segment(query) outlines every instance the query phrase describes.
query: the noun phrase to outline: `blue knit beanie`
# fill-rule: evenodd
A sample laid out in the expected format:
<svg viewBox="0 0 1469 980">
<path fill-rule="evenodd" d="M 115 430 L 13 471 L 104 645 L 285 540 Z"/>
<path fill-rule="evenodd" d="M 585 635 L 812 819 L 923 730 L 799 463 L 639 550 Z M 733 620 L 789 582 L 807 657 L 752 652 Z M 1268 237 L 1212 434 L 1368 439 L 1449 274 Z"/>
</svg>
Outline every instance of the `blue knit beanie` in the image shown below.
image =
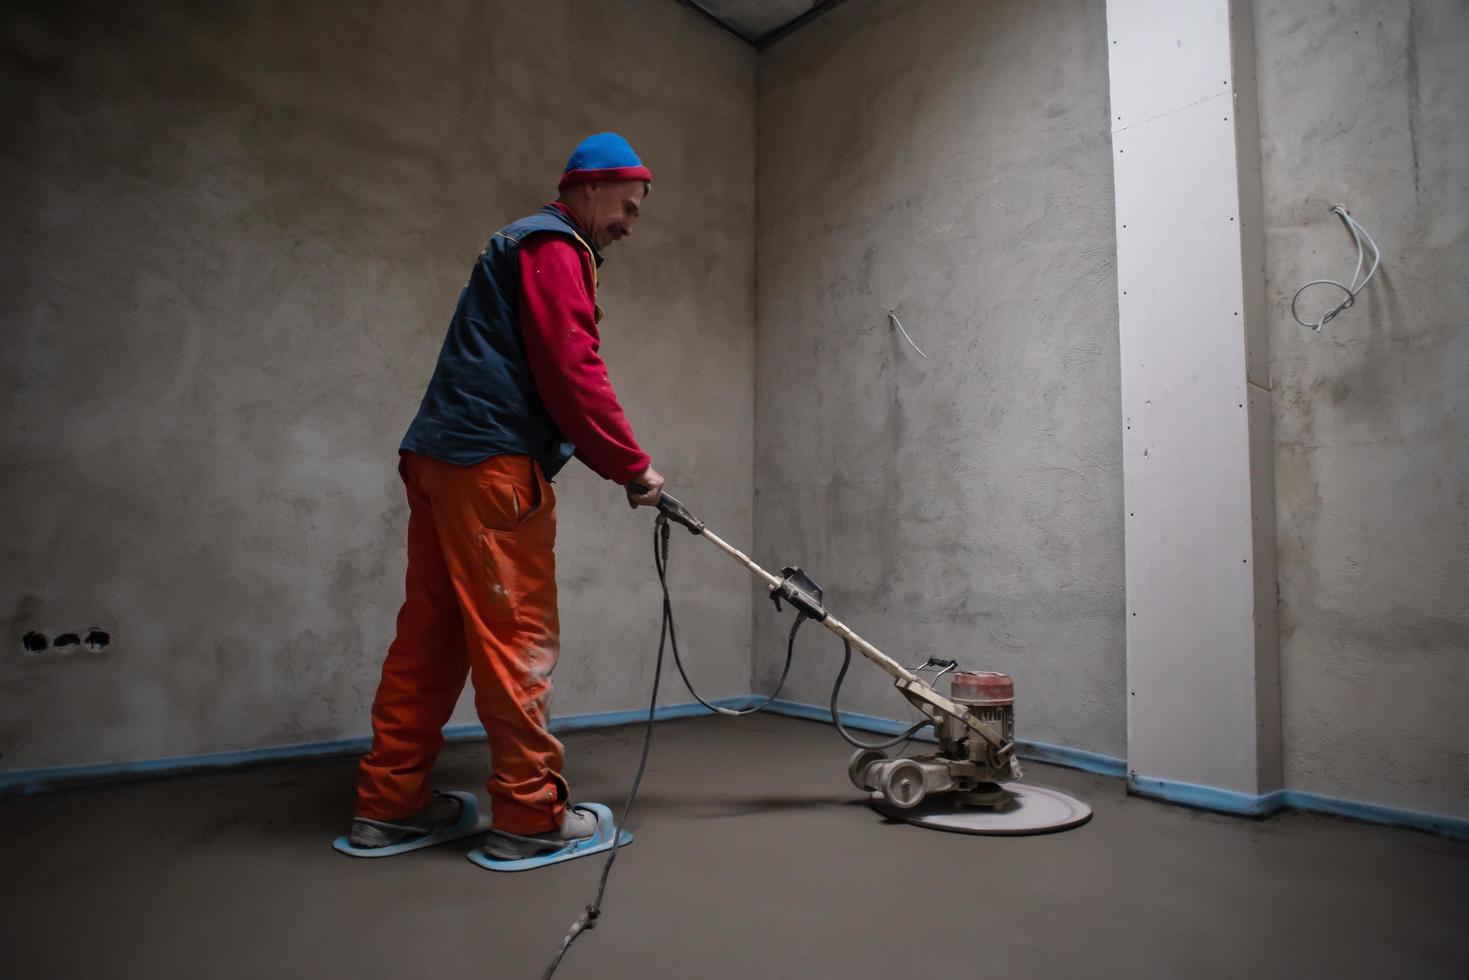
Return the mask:
<svg viewBox="0 0 1469 980">
<path fill-rule="evenodd" d="M 642 162 L 626 139 L 616 133 L 606 132 L 588 137 L 578 145 L 567 164 L 558 186 L 559 191 L 572 185 L 587 182 L 652 181 L 651 173 Z"/>
</svg>

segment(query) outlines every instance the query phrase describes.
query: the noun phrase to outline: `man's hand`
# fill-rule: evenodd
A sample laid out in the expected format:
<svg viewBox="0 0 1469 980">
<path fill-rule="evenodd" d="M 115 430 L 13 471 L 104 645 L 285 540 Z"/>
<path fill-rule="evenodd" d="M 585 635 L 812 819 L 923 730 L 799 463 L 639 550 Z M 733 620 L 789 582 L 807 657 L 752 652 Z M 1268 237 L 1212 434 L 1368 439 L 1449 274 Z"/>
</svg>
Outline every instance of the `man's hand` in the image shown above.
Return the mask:
<svg viewBox="0 0 1469 980">
<path fill-rule="evenodd" d="M 666 480 L 655 470 L 649 466 L 625 487 L 629 507 L 635 509 L 640 506 L 656 506 L 661 496 L 661 490 Z"/>
</svg>

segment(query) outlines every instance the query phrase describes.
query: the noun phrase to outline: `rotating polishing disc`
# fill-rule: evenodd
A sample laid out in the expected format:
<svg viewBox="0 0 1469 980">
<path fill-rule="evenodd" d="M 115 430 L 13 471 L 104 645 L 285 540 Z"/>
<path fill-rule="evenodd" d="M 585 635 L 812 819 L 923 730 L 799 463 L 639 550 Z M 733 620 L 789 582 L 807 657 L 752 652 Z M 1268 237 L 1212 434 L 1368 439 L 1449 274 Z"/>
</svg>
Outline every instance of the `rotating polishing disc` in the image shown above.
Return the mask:
<svg viewBox="0 0 1469 980">
<path fill-rule="evenodd" d="M 951 794 L 933 794 L 912 808 L 904 809 L 892 805 L 878 792 L 872 793 L 868 801 L 874 809 L 888 817 L 932 829 L 971 834 L 1009 836 L 1040 834 L 1071 829 L 1088 821 L 1093 814 L 1089 805 L 1057 790 L 1020 783 L 1005 783 L 1004 788 L 1008 799 L 996 806 L 972 806 L 961 803 Z"/>
</svg>

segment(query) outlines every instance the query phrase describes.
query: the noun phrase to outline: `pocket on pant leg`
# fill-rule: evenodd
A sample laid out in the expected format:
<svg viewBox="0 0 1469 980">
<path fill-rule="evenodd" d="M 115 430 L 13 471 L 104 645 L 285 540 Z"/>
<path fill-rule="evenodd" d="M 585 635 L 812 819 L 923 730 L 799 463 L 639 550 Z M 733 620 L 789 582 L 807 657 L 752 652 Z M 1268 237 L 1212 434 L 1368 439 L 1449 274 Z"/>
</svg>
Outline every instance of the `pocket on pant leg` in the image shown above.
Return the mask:
<svg viewBox="0 0 1469 980">
<path fill-rule="evenodd" d="M 506 531 L 517 530 L 531 518 L 540 507 L 542 494 L 538 484 L 536 463 L 528 457 L 516 455 L 500 455 L 484 460 L 473 472 L 475 507 L 481 527 L 489 530 Z"/>
<path fill-rule="evenodd" d="M 523 602 L 523 577 L 519 566 L 524 545 L 517 532 L 485 528 L 478 531 L 478 547 L 484 579 L 482 618 L 488 624 L 516 624 L 520 622 Z"/>
</svg>

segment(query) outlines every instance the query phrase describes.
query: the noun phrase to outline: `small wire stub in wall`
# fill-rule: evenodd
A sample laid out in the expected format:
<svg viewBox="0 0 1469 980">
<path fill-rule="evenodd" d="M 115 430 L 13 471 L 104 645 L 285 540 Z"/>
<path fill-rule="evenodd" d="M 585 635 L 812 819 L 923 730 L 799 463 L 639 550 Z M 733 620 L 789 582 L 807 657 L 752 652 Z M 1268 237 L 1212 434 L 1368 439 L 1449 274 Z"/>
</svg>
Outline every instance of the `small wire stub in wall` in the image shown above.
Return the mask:
<svg viewBox="0 0 1469 980">
<path fill-rule="evenodd" d="M 907 342 L 918 354 L 926 359 L 928 357 L 916 344 L 903 326 L 901 322 L 897 317 L 894 311 L 890 310 L 887 315 L 892 324 L 897 327 L 903 337 Z"/>
<path fill-rule="evenodd" d="M 1370 235 L 1349 213 L 1343 204 L 1333 204 L 1330 210 L 1341 218 L 1354 238 L 1357 250 L 1357 262 L 1350 285 L 1328 279 L 1313 280 L 1302 285 L 1293 296 L 1291 304 L 1291 313 L 1296 322 L 1319 332 L 1329 322 L 1354 304 L 1356 297 L 1372 278 L 1380 263 L 1380 250 Z M 1332 286 L 1346 294 L 1341 302 L 1326 312 L 1314 322 L 1303 320 L 1298 313 L 1298 302 L 1303 292 L 1309 288 L 1318 285 Z M 1371 249 L 1372 257 L 1371 263 L 1364 277 L 1362 271 L 1367 248 Z"/>
</svg>

